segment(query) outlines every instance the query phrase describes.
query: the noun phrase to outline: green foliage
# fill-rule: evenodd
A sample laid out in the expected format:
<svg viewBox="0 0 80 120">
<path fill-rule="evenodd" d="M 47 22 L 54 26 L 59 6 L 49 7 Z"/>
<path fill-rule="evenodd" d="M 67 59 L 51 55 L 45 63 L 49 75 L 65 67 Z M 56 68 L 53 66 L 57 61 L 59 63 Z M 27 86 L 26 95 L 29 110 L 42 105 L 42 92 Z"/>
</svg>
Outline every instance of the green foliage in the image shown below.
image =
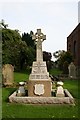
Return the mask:
<svg viewBox="0 0 80 120">
<path fill-rule="evenodd" d="M 30 47 L 28 48 L 27 59 L 27 66 L 32 66 L 32 62 L 35 61 L 36 56 L 35 52 L 36 53 L 34 48 Z"/>
<path fill-rule="evenodd" d="M 29 35 L 29 33 L 25 33 L 25 31 L 22 35 L 22 41 L 25 41 L 28 47 L 27 57 L 26 62 L 27 66 L 31 66 L 33 61 L 35 60 L 36 56 L 36 46 L 34 40 L 32 40 L 32 38 L 33 32 L 31 30 Z"/>
<path fill-rule="evenodd" d="M 8 26 L 9 25 L 4 23 L 6 22 L 2 19 L 0 22 L 1 29 L 2 28 L 7 28 Z"/>
<path fill-rule="evenodd" d="M 35 54 L 35 50 L 32 43 L 31 42 L 31 46 L 28 46 L 26 42 L 25 41 L 24 39 L 22 42 L 22 39 L 20 35 L 18 30 L 4 29 L 3 27 L 2 32 L 2 47 L 3 51 L 2 56 L 3 62 L 2 60 L 3 64 L 12 64 L 14 66 L 15 70 L 26 69 L 28 65 L 29 66 L 32 65 L 33 59 L 34 61 Z M 30 35 L 26 38 L 29 42 L 29 38 L 31 41 L 32 37 L 31 39 Z"/>
<path fill-rule="evenodd" d="M 59 59 L 61 55 L 65 53 L 65 51 L 64 50 L 60 50 L 55 52 L 54 51 L 53 56 L 57 59 Z"/>
<path fill-rule="evenodd" d="M 6 43 L 7 45 L 7 42 L 16 41 L 21 41 L 21 37 L 18 31 L 9 29 L 4 29 L 3 27 L 2 32 L 2 43 L 5 44 Z"/>
<path fill-rule="evenodd" d="M 22 38 L 19 32 L 19 30 L 15 30 L 7 29 L 7 27 L 3 27 L 2 28 L 2 51 L 3 49 L 2 55 L 2 59 L 3 59 L 2 63 L 5 64 L 12 64 L 14 66 L 15 70 L 18 70 L 19 71 L 23 69 L 27 69 L 28 66 L 29 70 L 31 65 L 32 67 L 32 62 L 35 61 L 36 57 L 36 46 L 34 40 L 32 40 L 32 37 L 33 33 L 31 30 L 29 35 L 29 33 L 25 33 L 25 31 L 22 35 Z M 47 52 L 44 52 L 43 54 L 43 58 L 45 62 L 46 60 L 48 70 L 52 68 L 53 64 L 53 62 L 51 60 L 52 56 L 51 53 Z M 2 23 L 3 26 L 5 25 L 4 20 Z"/>
<path fill-rule="evenodd" d="M 63 64 L 63 74 L 68 74 L 69 73 L 68 70 L 68 65 L 69 65 L 67 61 L 66 60 Z"/>
<path fill-rule="evenodd" d="M 12 64 L 15 68 L 16 69 L 20 69 L 23 63 L 21 62 L 24 61 L 25 61 L 27 53 L 27 47 L 26 43 L 21 40 L 21 37 L 19 33 L 18 32 L 18 31 L 7 29 L 2 29 L 2 47 L 3 51 L 2 56 L 3 60 L 3 64 L 8 64 L 6 63 Z"/>
<path fill-rule="evenodd" d="M 73 58 L 70 52 L 66 52 L 63 54 L 61 54 L 60 58 L 58 60 L 59 67 L 62 71 L 63 69 L 63 65 L 66 61 L 68 65 L 73 61 Z"/>
<path fill-rule="evenodd" d="M 66 62 L 71 63 L 72 60 L 73 62 L 73 58 L 70 52 L 66 51 L 68 52 L 65 52 L 63 55 L 62 53 L 60 59 L 63 61 L 68 61 Z"/>
<path fill-rule="evenodd" d="M 70 52 L 66 51 L 68 52 L 62 51 L 64 50 L 60 51 L 60 50 L 56 52 L 55 51 L 54 56 L 56 56 L 57 60 L 55 63 L 57 64 L 60 70 L 63 70 L 63 73 L 67 74 L 68 72 L 68 66 L 73 60 L 73 58 Z M 57 56 L 56 54 L 57 52 Z M 66 71 L 65 72 L 65 70 L 66 70 Z"/>
<path fill-rule="evenodd" d="M 32 41 L 32 37 L 33 33 L 32 30 L 29 35 L 29 33 L 25 33 L 25 31 L 22 35 L 22 41 L 25 41 L 28 46 L 35 47 L 35 43 L 33 39 Z"/>
</svg>

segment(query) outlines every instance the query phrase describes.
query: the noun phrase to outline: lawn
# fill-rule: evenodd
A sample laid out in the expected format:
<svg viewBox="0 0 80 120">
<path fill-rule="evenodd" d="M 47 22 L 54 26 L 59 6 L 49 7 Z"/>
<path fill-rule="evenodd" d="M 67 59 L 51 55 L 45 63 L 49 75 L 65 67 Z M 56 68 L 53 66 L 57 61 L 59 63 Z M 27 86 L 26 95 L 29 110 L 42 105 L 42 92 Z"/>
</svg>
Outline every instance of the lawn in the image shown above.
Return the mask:
<svg viewBox="0 0 80 120">
<path fill-rule="evenodd" d="M 0 120 L 2 116 L 2 90 L 0 86 Z"/>
<path fill-rule="evenodd" d="M 58 69 L 53 69 L 55 70 L 52 69 L 48 72 L 51 74 L 57 76 L 55 75 L 59 75 L 63 72 Z"/>
<path fill-rule="evenodd" d="M 29 76 L 28 72 L 14 72 L 14 81 L 18 83 L 19 82 L 23 81 L 27 81 L 29 77 Z"/>
<path fill-rule="evenodd" d="M 78 80 L 64 80 L 64 88 L 67 88 L 71 94 L 72 94 L 75 99 L 75 106 L 69 105 L 29 105 L 28 103 L 28 105 L 13 103 L 9 103 L 8 98 L 10 94 L 11 96 L 11 92 L 12 93 L 17 89 L 15 88 L 3 88 L 2 91 L 2 99 L 3 99 L 2 103 L 3 101 L 2 106 L 2 114 L 3 118 L 76 118 L 80 117 L 78 115 L 78 109 L 80 106 L 80 104 L 79 105 L 78 102 L 80 103 L 80 97 L 78 94 Z M 14 78 L 15 80 L 15 82 L 24 81 L 28 80 L 29 75 L 26 73 L 28 72 L 24 73 L 23 72 L 21 73 L 15 72 Z M 56 73 L 57 75 L 57 72 Z"/>
</svg>

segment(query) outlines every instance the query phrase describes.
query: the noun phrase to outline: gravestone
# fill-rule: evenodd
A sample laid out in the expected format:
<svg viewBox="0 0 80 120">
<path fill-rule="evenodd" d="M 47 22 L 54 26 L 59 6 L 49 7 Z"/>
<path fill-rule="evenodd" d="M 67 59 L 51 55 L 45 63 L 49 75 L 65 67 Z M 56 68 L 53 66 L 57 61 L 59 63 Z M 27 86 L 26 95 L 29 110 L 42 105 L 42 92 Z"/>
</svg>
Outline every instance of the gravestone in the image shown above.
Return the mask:
<svg viewBox="0 0 80 120">
<path fill-rule="evenodd" d="M 37 31 L 32 37 L 33 41 L 34 39 L 36 43 L 36 60 L 37 61 L 33 62 L 32 69 L 31 73 L 29 77 L 28 88 L 28 96 L 51 96 L 51 80 L 49 76 L 49 73 L 47 71 L 46 62 L 43 61 L 43 56 L 42 47 L 42 43 L 46 38 L 46 34 L 45 36 L 42 32 L 41 34 L 41 29 L 37 29 Z"/>
<path fill-rule="evenodd" d="M 14 74 L 13 70 L 14 72 L 14 67 L 10 64 L 5 64 L 4 66 L 3 64 L 2 71 L 2 81 L 3 85 L 6 85 L 4 86 L 9 85 L 13 85 L 14 81 Z"/>
<path fill-rule="evenodd" d="M 56 97 L 64 97 L 65 95 L 64 94 L 64 90 L 62 86 L 58 86 L 57 89 Z"/>
<path fill-rule="evenodd" d="M 69 76 L 70 78 L 74 78 L 75 80 L 76 76 L 76 68 L 73 62 L 70 62 L 72 63 L 68 66 L 69 72 Z"/>
<path fill-rule="evenodd" d="M 25 91 L 25 87 L 24 89 L 25 82 L 19 82 L 19 87 L 17 91 L 17 94 L 16 95 L 20 97 L 21 96 L 25 96 L 26 92 Z"/>
<path fill-rule="evenodd" d="M 64 82 L 60 81 L 58 82 L 57 83 L 57 88 L 56 97 L 64 97 L 65 96 L 63 87 L 63 83 Z"/>
</svg>

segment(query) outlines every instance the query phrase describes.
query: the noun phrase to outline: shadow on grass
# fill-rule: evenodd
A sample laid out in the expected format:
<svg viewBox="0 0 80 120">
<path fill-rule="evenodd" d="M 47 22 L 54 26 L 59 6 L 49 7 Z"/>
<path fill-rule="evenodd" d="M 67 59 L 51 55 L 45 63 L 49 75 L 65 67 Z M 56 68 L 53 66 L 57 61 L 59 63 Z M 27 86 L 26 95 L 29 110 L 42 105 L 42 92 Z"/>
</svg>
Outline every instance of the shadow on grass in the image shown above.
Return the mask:
<svg viewBox="0 0 80 120">
<path fill-rule="evenodd" d="M 18 88 L 6 88 L 6 89 L 8 92 L 8 97 L 3 101 L 8 102 L 9 102 L 9 96 L 13 94 L 17 89 Z M 28 90 L 25 90 L 25 94 L 26 92 L 25 96 L 28 96 Z"/>
<path fill-rule="evenodd" d="M 6 102 L 9 102 L 9 99 L 8 98 L 16 89 L 17 88 L 4 88 L 5 90 L 6 91 L 7 90 L 8 91 L 7 95 L 8 97 L 6 98 L 4 98 L 5 103 Z M 5 94 L 7 93 L 5 91 Z"/>
<path fill-rule="evenodd" d="M 25 70 L 17 70 L 19 71 L 16 70 L 15 72 L 27 74 L 30 74 L 31 73 L 31 69 L 27 69 Z"/>
</svg>

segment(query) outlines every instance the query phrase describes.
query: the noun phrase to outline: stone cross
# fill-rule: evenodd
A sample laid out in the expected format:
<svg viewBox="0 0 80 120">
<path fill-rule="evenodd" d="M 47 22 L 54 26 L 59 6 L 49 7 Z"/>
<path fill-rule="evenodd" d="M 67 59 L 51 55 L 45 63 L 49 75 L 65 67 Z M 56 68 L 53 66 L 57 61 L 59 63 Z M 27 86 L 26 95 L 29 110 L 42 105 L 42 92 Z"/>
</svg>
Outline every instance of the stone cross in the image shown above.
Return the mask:
<svg viewBox="0 0 80 120">
<path fill-rule="evenodd" d="M 37 56 L 36 58 L 37 62 L 42 62 L 43 60 L 43 56 L 42 47 L 42 43 L 45 39 L 46 41 L 46 34 L 45 36 L 42 32 L 41 34 L 41 29 L 37 29 L 37 31 L 32 37 L 32 39 L 36 41 L 37 45 L 36 44 L 37 51 L 36 49 L 37 54 L 36 52 Z"/>
</svg>

